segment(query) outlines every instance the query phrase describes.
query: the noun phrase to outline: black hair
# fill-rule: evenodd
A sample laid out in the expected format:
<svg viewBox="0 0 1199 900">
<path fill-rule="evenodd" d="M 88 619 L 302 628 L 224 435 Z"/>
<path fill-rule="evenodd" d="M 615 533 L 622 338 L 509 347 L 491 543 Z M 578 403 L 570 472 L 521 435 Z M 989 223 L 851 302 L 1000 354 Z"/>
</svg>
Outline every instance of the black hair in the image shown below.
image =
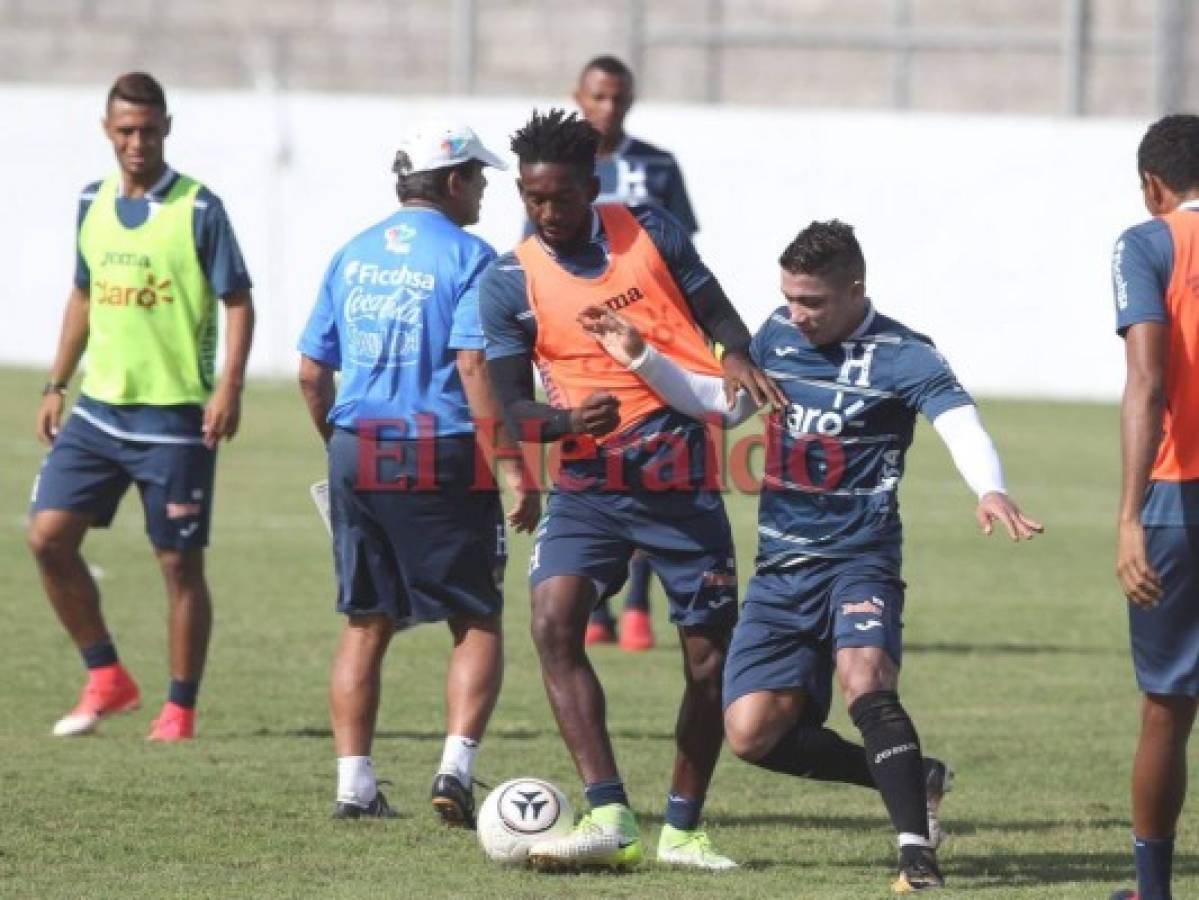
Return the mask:
<svg viewBox="0 0 1199 900">
<path fill-rule="evenodd" d="M 573 112 L 569 114 L 558 108 L 554 108 L 543 114 L 535 110 L 527 124 L 517 131 L 511 138 L 511 148 L 521 164 L 546 163 L 566 164 L 576 167 L 586 178 L 593 176 L 600 134 L 592 125 Z"/>
<path fill-rule="evenodd" d="M 144 72 L 130 72 L 118 77 L 108 92 L 106 103 L 106 109 L 115 100 L 121 100 L 133 104 L 150 106 L 165 114 L 167 110 L 165 94 L 161 85 L 154 77 Z"/>
<path fill-rule="evenodd" d="M 797 235 L 780 256 L 779 263 L 787 272 L 833 278 L 843 284 L 863 279 L 865 275 L 865 262 L 861 248 L 850 225 L 835 219 L 825 222 L 813 221 Z"/>
<path fill-rule="evenodd" d="M 1180 194 L 1199 187 L 1199 116 L 1186 114 L 1176 114 L 1164 117 L 1151 125 L 1140 142 L 1137 154 L 1138 171 L 1142 176 L 1149 174 L 1156 176 L 1172 191 Z"/>
<path fill-rule="evenodd" d="M 417 172 L 412 172 L 412 163 L 407 153 L 398 150 L 391 170 L 397 175 L 396 192 L 401 204 L 418 199 L 440 204 L 448 199 L 448 182 L 452 173 L 457 172 L 467 179 L 474 177 L 474 172 L 482 168 L 480 160 L 470 159 L 456 165 Z"/>
<path fill-rule="evenodd" d="M 624 79 L 631 91 L 634 85 L 634 74 L 630 67 L 616 56 L 606 54 L 593 57 L 581 70 L 579 78 L 580 82 L 591 70 L 598 70 L 607 75 Z"/>
</svg>

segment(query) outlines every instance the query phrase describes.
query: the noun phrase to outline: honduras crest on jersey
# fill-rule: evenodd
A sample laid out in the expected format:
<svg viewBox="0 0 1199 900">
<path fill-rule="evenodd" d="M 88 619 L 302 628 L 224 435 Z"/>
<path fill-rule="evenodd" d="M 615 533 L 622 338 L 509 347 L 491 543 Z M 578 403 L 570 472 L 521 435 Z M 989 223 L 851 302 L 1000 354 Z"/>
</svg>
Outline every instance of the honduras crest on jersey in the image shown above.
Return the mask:
<svg viewBox="0 0 1199 900">
<path fill-rule="evenodd" d="M 902 535 L 898 506 L 898 486 L 904 470 L 905 455 L 913 437 L 917 412 L 931 420 L 946 410 L 973 402 L 931 340 L 870 309 L 862 325 L 851 337 L 833 346 L 816 347 L 810 344 L 781 307 L 764 323 L 750 346 L 754 362 L 776 381 L 788 400 L 786 408 L 769 416 L 766 433 L 767 457 L 759 510 L 758 569 L 776 567 L 807 558 L 844 558 L 868 551 L 899 555 Z"/>
</svg>

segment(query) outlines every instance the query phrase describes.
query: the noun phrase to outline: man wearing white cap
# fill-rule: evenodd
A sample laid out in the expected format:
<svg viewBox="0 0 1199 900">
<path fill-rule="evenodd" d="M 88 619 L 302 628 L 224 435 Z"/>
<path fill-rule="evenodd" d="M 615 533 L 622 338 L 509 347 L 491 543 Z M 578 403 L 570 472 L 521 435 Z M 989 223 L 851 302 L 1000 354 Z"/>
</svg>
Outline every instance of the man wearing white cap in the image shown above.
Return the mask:
<svg viewBox="0 0 1199 900">
<path fill-rule="evenodd" d="M 447 674 L 447 739 L 432 791 L 432 805 L 447 824 L 474 827 L 473 771 L 475 755 L 498 696 L 502 678 L 501 591 L 506 552 L 503 515 L 494 482 L 476 477 L 476 422 L 481 451 L 489 455 L 493 444 L 514 452 L 514 446 L 503 432 L 487 378 L 477 296 L 479 275 L 497 254 L 487 243 L 462 229 L 477 222 L 486 181 L 483 167 L 507 168 L 466 126 L 429 123 L 407 132 L 394 161 L 400 209 L 355 237 L 333 257 L 300 342 L 300 385 L 314 424 L 328 448 L 330 515 L 337 582 L 337 609 L 347 616 L 331 674 L 330 705 L 338 772 L 335 818 L 394 817 L 379 788 L 370 755 L 378 709 L 382 660 L 394 631 L 423 622 L 446 621 L 454 641 Z M 500 470 L 517 495 L 507 523 L 531 532 L 541 512 L 537 492 L 523 487 L 514 457 L 500 458 Z"/>
</svg>

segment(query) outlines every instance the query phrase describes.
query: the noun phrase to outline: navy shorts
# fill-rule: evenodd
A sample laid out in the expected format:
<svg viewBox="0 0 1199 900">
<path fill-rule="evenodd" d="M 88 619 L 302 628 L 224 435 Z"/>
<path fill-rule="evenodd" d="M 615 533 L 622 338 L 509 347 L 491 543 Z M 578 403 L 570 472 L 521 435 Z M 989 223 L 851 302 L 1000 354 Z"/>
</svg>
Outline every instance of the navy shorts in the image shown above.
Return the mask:
<svg viewBox="0 0 1199 900">
<path fill-rule="evenodd" d="M 902 615 L 905 585 L 899 575 L 899 563 L 887 557 L 871 556 L 840 560 L 811 560 L 790 568 L 759 573 L 750 579 L 742 615 L 733 636 L 724 671 L 723 700 L 725 708 L 742 696 L 759 691 L 801 689 L 808 698 L 803 717 L 804 724 L 822 724 L 827 717 L 831 702 L 836 650 L 844 648 L 877 647 L 884 649 L 898 667 L 902 657 Z"/>
<path fill-rule="evenodd" d="M 598 585 L 598 600 L 618 593 L 627 577 L 629 561 L 635 550 L 641 550 L 663 585 L 670 603 L 670 621 L 681 626 L 731 630 L 737 619 L 736 562 L 731 530 L 720 494 L 714 491 L 618 492 L 556 490 L 550 494 L 542 520 L 538 526 L 529 569 L 531 587 L 553 576 L 570 575 L 587 577 Z"/>
<path fill-rule="evenodd" d="M 396 487 L 403 478 L 409 483 L 405 489 L 364 489 L 359 482 L 359 437 L 353 433 L 338 429 L 328 444 L 331 525 L 338 588 L 337 610 L 351 616 L 386 614 L 398 628 L 456 617 L 479 619 L 497 616 L 502 612 L 502 583 L 506 557 L 504 522 L 498 491 L 474 487 L 475 437 L 455 436 L 429 441 L 382 441 L 376 446 L 382 455 L 374 479 L 383 486 Z M 402 459 L 391 458 L 391 453 L 402 453 Z"/>
<path fill-rule="evenodd" d="M 1156 527 L 1148 525 L 1145 529 L 1147 555 L 1150 562 L 1162 579 L 1163 591 L 1159 604 L 1150 610 L 1129 602 L 1130 635 L 1135 674 L 1139 688 L 1145 693 L 1199 697 L 1199 526 Z"/>
<path fill-rule="evenodd" d="M 33 489 L 30 511 L 60 510 L 90 515 L 96 527 L 109 527 L 123 495 L 131 483 L 137 484 L 143 505 L 147 535 L 155 548 L 162 550 L 186 550 L 207 547 L 212 507 L 216 452 L 199 443 L 156 443 L 128 440 L 111 435 L 76 414 L 66 420 L 43 463 Z"/>
</svg>

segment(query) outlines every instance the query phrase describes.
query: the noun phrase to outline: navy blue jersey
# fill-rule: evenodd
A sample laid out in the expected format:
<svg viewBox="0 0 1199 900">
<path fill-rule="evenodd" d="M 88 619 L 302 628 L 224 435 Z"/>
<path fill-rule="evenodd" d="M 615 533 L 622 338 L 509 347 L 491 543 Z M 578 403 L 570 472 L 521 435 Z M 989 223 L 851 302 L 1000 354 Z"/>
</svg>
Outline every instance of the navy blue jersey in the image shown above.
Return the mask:
<svg viewBox="0 0 1199 900">
<path fill-rule="evenodd" d="M 486 340 L 487 359 L 494 359 L 525 353 L 531 354 L 536 343 L 537 325 L 528 303 L 527 284 L 523 268 L 513 252 L 499 256 L 483 273 L 479 294 L 479 309 Z M 640 206 L 630 210 L 649 235 L 684 297 L 691 297 L 713 277 L 679 223 L 653 206 Z M 564 269 L 579 277 L 597 278 L 607 269 L 608 241 L 597 214 L 593 211 L 591 241 L 575 255 L 554 257 Z"/>
<path fill-rule="evenodd" d="M 759 508 L 759 571 L 810 558 L 848 558 L 867 552 L 900 556 L 901 532 L 897 493 L 918 412 L 931 420 L 947 410 L 974 403 L 930 339 L 871 309 L 859 330 L 836 346 L 813 347 L 790 320 L 786 306 L 773 313 L 752 340 L 752 360 L 777 382 L 789 401 L 785 410 L 770 416 L 767 429 L 767 464 Z"/>
<path fill-rule="evenodd" d="M 597 159 L 596 174 L 600 181 L 600 194 L 597 203 L 618 202 L 630 205 L 652 204 L 665 209 L 677 219 L 689 235 L 694 235 L 699 229 L 686 189 L 681 170 L 673 155 L 646 142 L 626 136 L 612 155 Z"/>
</svg>

